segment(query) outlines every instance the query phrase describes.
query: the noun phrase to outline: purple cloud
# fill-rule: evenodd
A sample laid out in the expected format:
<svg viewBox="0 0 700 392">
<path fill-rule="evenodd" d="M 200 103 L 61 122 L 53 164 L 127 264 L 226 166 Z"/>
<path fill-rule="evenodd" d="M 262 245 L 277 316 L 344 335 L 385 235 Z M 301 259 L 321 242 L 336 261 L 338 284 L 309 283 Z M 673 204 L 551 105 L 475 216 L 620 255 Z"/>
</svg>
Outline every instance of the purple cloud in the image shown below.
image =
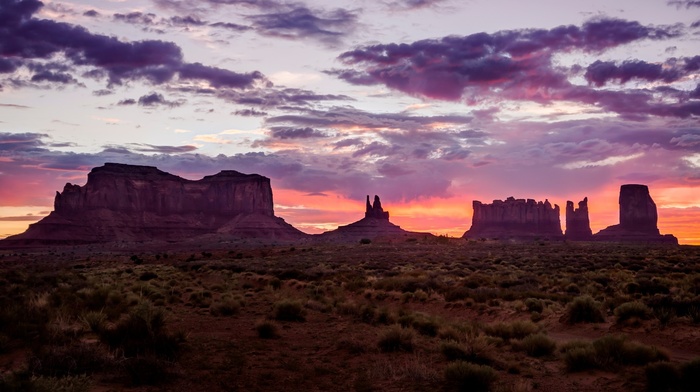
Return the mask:
<svg viewBox="0 0 700 392">
<path fill-rule="evenodd" d="M 138 103 L 140 106 L 151 107 L 162 105 L 171 107 L 175 106 L 179 106 L 180 103 L 166 100 L 163 95 L 155 92 L 142 96 L 138 99 Z"/>
<path fill-rule="evenodd" d="M 321 138 L 329 136 L 325 133 L 309 127 L 301 128 L 275 127 L 271 127 L 270 130 L 270 137 L 277 139 L 298 139 L 317 138 Z"/>
<path fill-rule="evenodd" d="M 330 44 L 336 44 L 345 36 L 355 29 L 357 22 L 357 16 L 355 12 L 340 8 L 329 12 L 313 10 L 301 5 L 286 5 L 277 8 L 273 11 L 261 14 L 253 15 L 247 17 L 252 23 L 257 32 L 264 35 L 293 39 L 311 38 Z"/>
<path fill-rule="evenodd" d="M 599 60 L 589 65 L 584 76 L 587 81 L 599 87 L 604 85 L 611 81 L 615 80 L 622 84 L 634 79 L 640 79 L 652 82 L 655 81 L 662 81 L 666 83 L 671 83 L 700 69 L 700 56 L 696 56 L 691 58 L 670 59 L 664 64 L 654 64 L 639 60 L 627 60 L 618 65 L 613 62 L 604 62 Z"/>
<path fill-rule="evenodd" d="M 463 37 L 451 36 L 440 39 L 423 40 L 408 44 L 381 44 L 361 47 L 341 54 L 338 58 L 353 69 L 327 71 L 350 83 L 361 85 L 380 84 L 412 95 L 452 101 L 465 100 L 469 102 L 479 100 L 483 95 L 493 96 L 493 92 L 498 91 L 500 99 L 528 100 L 545 103 L 566 95 L 571 99 L 582 92 L 569 83 L 567 74 L 553 64 L 552 57 L 557 53 L 566 53 L 575 50 L 591 53 L 595 53 L 643 39 L 659 40 L 678 36 L 682 33 L 678 26 L 644 26 L 637 22 L 617 19 L 593 19 L 580 26 L 560 26 L 549 30 L 537 29 L 499 31 L 493 34 L 479 33 Z"/>
<path fill-rule="evenodd" d="M 14 59 L 24 61 L 31 59 L 46 59 L 58 53 L 64 54 L 67 59 L 66 66 L 87 66 L 94 67 L 91 74 L 97 77 L 103 72 L 107 75 L 110 84 L 121 84 L 126 80 L 144 79 L 154 84 L 162 84 L 174 81 L 177 76 L 184 79 L 195 79 L 209 82 L 213 87 L 248 88 L 265 78 L 258 72 L 243 74 L 195 63 L 184 63 L 181 49 L 172 42 L 153 40 L 130 42 L 123 42 L 116 38 L 92 33 L 81 27 L 53 21 L 33 18 L 33 14 L 43 5 L 38 0 L 3 0 L 0 4 L 0 25 L 5 26 L 0 31 L 0 60 Z M 133 18 L 142 18 L 147 14 L 138 15 L 134 14 Z"/>
</svg>

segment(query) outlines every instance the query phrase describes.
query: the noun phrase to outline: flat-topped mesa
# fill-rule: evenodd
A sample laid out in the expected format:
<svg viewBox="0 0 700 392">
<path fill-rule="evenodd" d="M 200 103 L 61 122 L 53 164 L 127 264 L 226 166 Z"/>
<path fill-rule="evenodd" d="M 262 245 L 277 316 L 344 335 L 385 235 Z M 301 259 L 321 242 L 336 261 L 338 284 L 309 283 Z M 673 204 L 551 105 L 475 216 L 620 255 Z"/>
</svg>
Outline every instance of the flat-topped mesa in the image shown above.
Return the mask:
<svg viewBox="0 0 700 392">
<path fill-rule="evenodd" d="M 471 228 L 463 234 L 463 238 L 472 239 L 484 238 L 507 239 L 563 239 L 560 222 L 560 210 L 558 205 L 552 206 L 548 200 L 537 202 L 532 199 L 517 199 L 510 197 L 504 201 L 494 200 L 492 204 L 484 204 L 479 201 L 473 201 L 473 215 Z"/>
<path fill-rule="evenodd" d="M 255 174 L 243 174 L 236 171 L 228 170 L 195 181 L 182 178 L 162 171 L 154 167 L 107 163 L 103 166 L 92 169 L 84 186 L 66 184 L 62 192 L 56 192 L 53 212 L 42 220 L 30 226 L 27 232 L 7 238 L 12 241 L 28 241 L 38 243 L 74 243 L 157 240 L 185 240 L 199 235 L 212 234 L 236 237 L 275 238 L 301 238 L 304 234 L 274 215 L 272 192 L 269 178 Z"/>
<path fill-rule="evenodd" d="M 658 217 L 656 205 L 651 197 L 647 186 L 638 184 L 626 184 L 621 186 L 619 198 L 619 224 L 607 227 L 594 235 L 594 240 L 617 242 L 639 242 L 643 243 L 647 242 L 678 243 L 677 238 L 672 235 L 661 235 L 657 226 Z"/>
<path fill-rule="evenodd" d="M 588 201 L 586 196 L 583 200 L 578 203 L 578 208 L 575 209 L 573 201 L 567 201 L 566 212 L 566 227 L 565 236 L 567 240 L 578 241 L 588 241 L 592 240 L 592 231 L 590 227 L 589 215 L 587 201 Z"/>
<path fill-rule="evenodd" d="M 389 212 L 382 209 L 380 198 L 375 194 L 373 204 L 370 204 L 370 198 L 368 194 L 367 196 L 366 203 L 366 207 L 365 218 L 373 218 L 378 219 L 389 220 Z"/>
</svg>

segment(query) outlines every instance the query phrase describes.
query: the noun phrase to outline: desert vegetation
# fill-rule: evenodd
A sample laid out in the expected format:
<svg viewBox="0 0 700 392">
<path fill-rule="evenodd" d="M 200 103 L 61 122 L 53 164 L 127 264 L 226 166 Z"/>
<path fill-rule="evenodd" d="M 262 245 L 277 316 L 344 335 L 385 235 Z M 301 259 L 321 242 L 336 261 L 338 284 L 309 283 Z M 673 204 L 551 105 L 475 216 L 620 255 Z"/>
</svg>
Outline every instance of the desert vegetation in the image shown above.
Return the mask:
<svg viewBox="0 0 700 392">
<path fill-rule="evenodd" d="M 305 390 L 383 391 L 388 390 L 479 390 L 488 391 L 577 390 L 697 391 L 700 359 L 700 249 L 693 247 L 654 247 L 607 244 L 534 242 L 515 244 L 442 238 L 438 240 L 380 241 L 342 245 L 227 243 L 201 244 L 199 249 L 143 247 L 125 252 L 88 247 L 69 247 L 40 251 L 5 251 L 0 257 L 0 391 L 76 391 L 130 389 L 139 390 L 288 390 L 290 385 Z"/>
</svg>

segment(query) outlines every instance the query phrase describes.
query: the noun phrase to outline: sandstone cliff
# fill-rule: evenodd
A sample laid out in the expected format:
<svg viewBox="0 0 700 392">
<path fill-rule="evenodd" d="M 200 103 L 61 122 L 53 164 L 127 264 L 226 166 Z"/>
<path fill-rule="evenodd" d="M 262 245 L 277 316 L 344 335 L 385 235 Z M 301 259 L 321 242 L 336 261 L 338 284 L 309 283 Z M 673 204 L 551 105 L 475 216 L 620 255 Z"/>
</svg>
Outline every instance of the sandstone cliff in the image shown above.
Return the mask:
<svg viewBox="0 0 700 392">
<path fill-rule="evenodd" d="M 621 186 L 619 198 L 619 224 L 607 227 L 594 235 L 594 240 L 617 242 L 647 242 L 678 243 L 677 238 L 672 235 L 661 235 L 658 229 L 657 224 L 658 217 L 657 212 L 656 205 L 651 197 L 647 186 L 638 184 L 627 184 Z"/>
<path fill-rule="evenodd" d="M 473 215 L 471 228 L 463 234 L 463 238 L 472 239 L 488 238 L 505 239 L 563 239 L 560 222 L 560 210 L 558 205 L 552 206 L 548 200 L 537 202 L 531 199 L 517 199 L 510 197 L 504 201 L 494 200 L 492 204 L 484 204 L 479 201 L 473 201 Z"/>
<path fill-rule="evenodd" d="M 197 181 L 192 181 L 161 171 L 154 167 L 107 163 L 103 166 L 95 168 L 88 174 L 88 180 L 84 187 L 67 183 L 62 192 L 56 192 L 53 212 L 42 220 L 30 226 L 25 233 L 10 237 L 7 241 L 81 243 L 123 241 L 162 240 L 176 241 L 213 233 L 235 237 L 295 239 L 306 235 L 274 215 L 271 185 L 268 178 L 254 174 L 249 175 L 227 170 Z"/>
<path fill-rule="evenodd" d="M 587 202 L 588 202 L 587 196 L 583 200 L 578 203 L 578 208 L 575 209 L 573 201 L 567 201 L 566 212 L 566 227 L 565 236 L 567 240 L 580 241 L 587 241 L 592 240 L 592 231 L 590 227 L 589 215 Z"/>
</svg>

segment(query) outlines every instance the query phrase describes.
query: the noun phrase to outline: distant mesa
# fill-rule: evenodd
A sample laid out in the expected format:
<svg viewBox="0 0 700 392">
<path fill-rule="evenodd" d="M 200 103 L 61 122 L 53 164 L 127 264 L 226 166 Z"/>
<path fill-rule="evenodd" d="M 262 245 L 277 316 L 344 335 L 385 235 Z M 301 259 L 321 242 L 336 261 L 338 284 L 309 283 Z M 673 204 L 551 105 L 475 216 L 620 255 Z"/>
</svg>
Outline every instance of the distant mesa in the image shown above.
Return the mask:
<svg viewBox="0 0 700 392">
<path fill-rule="evenodd" d="M 607 227 L 594 235 L 594 240 L 600 241 L 621 242 L 652 242 L 669 243 L 678 244 L 677 238 L 672 235 L 661 235 L 657 226 L 658 215 L 656 205 L 651 197 L 647 186 L 638 184 L 627 184 L 621 186 L 619 198 L 619 224 Z"/>
<path fill-rule="evenodd" d="M 56 192 L 53 212 L 43 219 L 29 227 L 26 232 L 6 238 L 5 244 L 70 244 L 127 241 L 161 240 L 178 241 L 204 235 L 217 235 L 240 238 L 298 239 L 307 235 L 274 215 L 272 192 L 269 178 L 254 174 L 243 174 L 229 169 L 196 181 L 188 180 L 162 171 L 154 167 L 107 163 L 103 166 L 92 169 L 84 186 L 66 184 L 62 192 Z"/>
<path fill-rule="evenodd" d="M 473 210 L 472 225 L 470 229 L 464 233 L 463 238 L 470 239 L 513 239 L 517 240 L 538 239 L 562 240 L 564 238 L 560 223 L 560 210 L 558 205 L 552 206 L 548 200 L 536 202 L 532 199 L 517 199 L 509 196 L 505 201 L 494 200 L 492 204 L 484 204 L 479 201 L 473 201 Z"/>
<path fill-rule="evenodd" d="M 370 198 L 367 194 L 365 217 L 353 223 L 344 226 L 340 226 L 335 230 L 323 233 L 318 236 L 322 240 L 339 241 L 343 242 L 350 241 L 358 241 L 362 239 L 368 239 L 406 237 L 413 237 L 417 236 L 432 237 L 433 234 L 412 232 L 404 230 L 389 221 L 389 212 L 383 210 L 379 196 L 375 195 L 372 205 L 370 202 Z"/>
<path fill-rule="evenodd" d="M 588 200 L 586 196 L 583 200 L 578 203 L 578 208 L 574 208 L 574 203 L 571 201 L 567 201 L 566 210 L 566 225 L 565 236 L 567 240 L 578 241 L 589 241 L 593 239 L 592 231 L 590 225 L 588 207 Z"/>
</svg>

